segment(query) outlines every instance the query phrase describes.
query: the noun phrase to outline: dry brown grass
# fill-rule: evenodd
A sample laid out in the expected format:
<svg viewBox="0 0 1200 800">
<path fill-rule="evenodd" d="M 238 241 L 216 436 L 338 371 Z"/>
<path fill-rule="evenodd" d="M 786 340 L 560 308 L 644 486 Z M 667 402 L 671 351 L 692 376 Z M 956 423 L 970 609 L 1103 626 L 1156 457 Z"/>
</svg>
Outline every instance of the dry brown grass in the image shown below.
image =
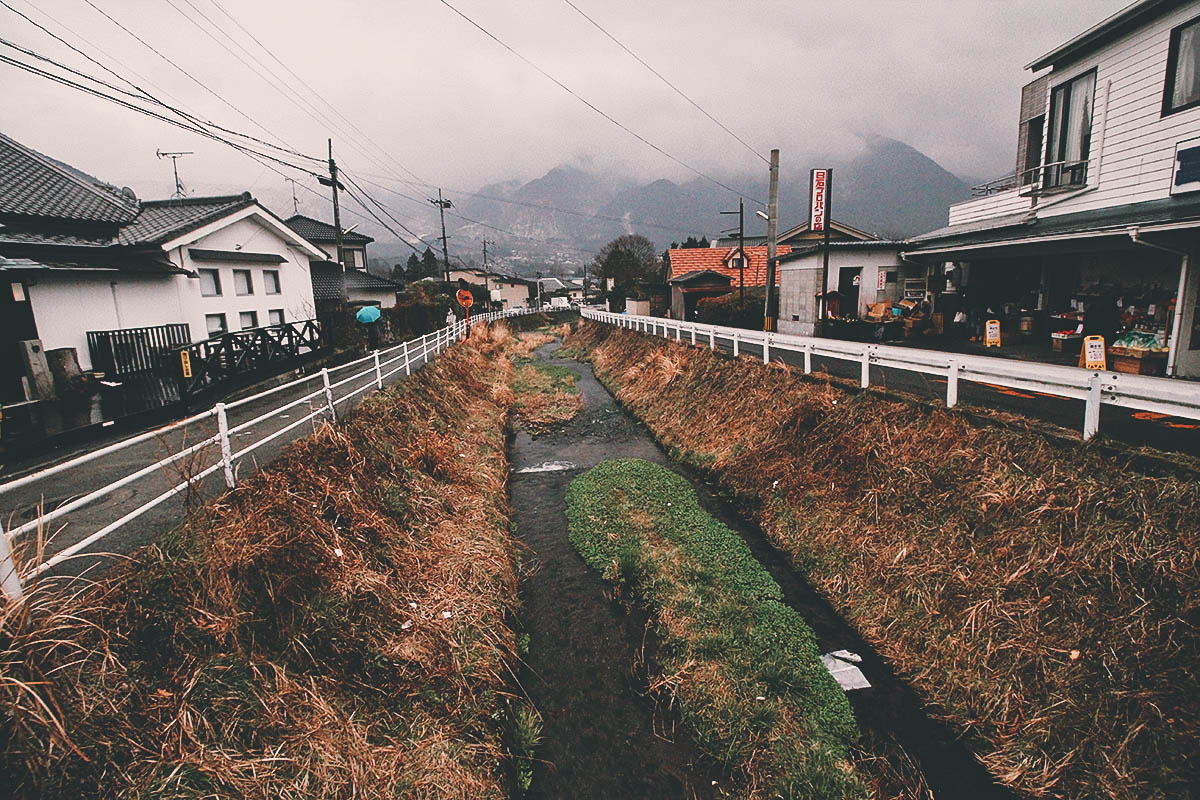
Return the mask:
<svg viewBox="0 0 1200 800">
<path fill-rule="evenodd" d="M 0 621 L 1 766 L 14 797 L 503 798 L 511 781 L 503 742 L 514 637 L 508 623 L 517 599 L 506 490 L 505 421 L 512 402 L 508 331 L 477 328 L 468 343 L 437 359 L 400 387 L 375 395 L 338 426 L 326 426 L 291 447 L 278 462 L 244 480 L 237 490 L 209 504 L 192 523 L 71 594 L 46 581 L 23 606 L 7 606 Z"/>
<path fill-rule="evenodd" d="M 982 424 L 962 414 L 801 378 L 747 359 L 738 361 L 592 324 L 579 330 L 571 344 L 590 349 L 597 373 L 663 442 L 687 460 L 709 471 L 754 513 L 770 537 L 832 602 L 922 694 L 932 712 L 953 722 L 997 778 L 1029 797 L 1175 798 L 1188 796 L 1200 779 L 1194 753 L 1200 743 L 1200 706 L 1194 698 L 1194 669 L 1200 655 L 1198 555 L 1200 539 L 1200 481 L 1186 475 L 1186 458 L 1174 459 L 1184 477 L 1149 474 L 1136 457 L 1044 437 L 1014 421 Z"/>
<path fill-rule="evenodd" d="M 576 376 L 565 368 L 551 365 L 531 363 L 517 365 L 513 388 L 515 395 L 515 410 L 518 420 L 531 432 L 543 432 L 573 419 L 583 407 L 583 399 L 578 389 Z"/>
</svg>

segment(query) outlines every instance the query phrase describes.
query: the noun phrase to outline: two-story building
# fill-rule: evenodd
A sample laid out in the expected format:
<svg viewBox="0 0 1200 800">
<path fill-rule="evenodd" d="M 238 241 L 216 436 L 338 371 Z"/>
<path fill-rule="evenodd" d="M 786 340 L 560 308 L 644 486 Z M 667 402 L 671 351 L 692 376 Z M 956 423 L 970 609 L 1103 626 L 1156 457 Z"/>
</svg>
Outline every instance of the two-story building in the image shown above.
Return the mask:
<svg viewBox="0 0 1200 800">
<path fill-rule="evenodd" d="M 464 280 L 470 284 L 485 287 L 493 304 L 500 310 L 529 307 L 535 281 L 519 277 L 513 274 L 478 268 L 463 268 L 450 271 L 451 284 L 456 286 L 459 279 Z"/>
<path fill-rule="evenodd" d="M 139 201 L 129 189 L 121 190 L 0 134 L 0 403 L 47 396 L 53 391 L 44 381 L 47 353 L 54 363 L 77 363 L 83 370 L 133 367 L 168 349 L 226 332 L 306 320 L 314 316 L 309 259 L 323 257 L 322 251 L 292 230 L 249 194 Z"/>
<path fill-rule="evenodd" d="M 949 318 L 962 309 L 975 317 L 1001 317 L 1009 329 L 1048 339 L 1056 332 L 1102 333 L 1109 343 L 1121 331 L 1137 331 L 1167 351 L 1149 372 L 1200 378 L 1200 265 L 1195 262 L 1200 249 L 1200 0 L 1140 0 L 1028 64 L 1035 77 L 1022 91 L 1014 174 L 975 188 L 974 198 L 951 207 L 947 227 L 915 237 L 903 257 L 928 263 L 937 310 Z"/>
<path fill-rule="evenodd" d="M 370 273 L 367 268 L 367 245 L 374 241 L 372 237 L 353 231 L 343 230 L 341 238 L 342 250 L 341 264 L 337 260 L 338 232 L 333 225 L 307 216 L 296 214 L 285 221 L 288 226 L 327 253 L 323 258 L 313 259 L 310 264 L 313 280 L 315 302 L 324 310 L 329 306 L 347 303 L 353 306 L 375 305 L 384 308 L 394 307 L 397 302 L 396 295 L 401 287 L 393 281 Z"/>
</svg>

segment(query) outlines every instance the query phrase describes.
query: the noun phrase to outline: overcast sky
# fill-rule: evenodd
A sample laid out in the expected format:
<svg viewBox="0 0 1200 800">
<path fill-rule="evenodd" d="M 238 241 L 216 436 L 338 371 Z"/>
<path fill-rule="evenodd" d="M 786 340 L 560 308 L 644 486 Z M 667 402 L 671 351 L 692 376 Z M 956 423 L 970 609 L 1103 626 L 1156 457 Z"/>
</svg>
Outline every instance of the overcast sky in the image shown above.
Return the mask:
<svg viewBox="0 0 1200 800">
<path fill-rule="evenodd" d="M 211 121 L 321 157 L 330 135 L 339 161 L 360 177 L 391 183 L 419 199 L 429 190 L 399 185 L 396 176 L 464 190 L 503 179 L 530 179 L 563 162 L 642 179 L 693 177 L 690 172 L 611 124 L 435 0 L 308 2 L 293 0 L 45 0 L 4 0 L 148 90 Z M 1031 78 L 1023 65 L 1126 5 L 1125 0 L 949 0 L 943 2 L 764 0 L 572 0 L 582 9 L 760 152 L 781 147 L 784 179 L 807 174 L 809 153 L 847 153 L 868 133 L 901 139 L 966 178 L 989 178 L 1013 169 L 1019 88 Z M 156 149 L 195 151 L 180 162 L 181 175 L 192 193 L 253 192 L 280 213 L 291 213 L 291 190 L 281 176 L 219 144 L 0 64 L 0 130 L 25 144 L 148 198 L 171 193 L 170 162 L 156 159 Z M 683 162 L 721 178 L 766 169 L 762 162 L 673 92 L 561 0 L 450 0 L 455 6 L 601 109 Z M 0 36 L 95 75 L 101 70 L 0 6 Z M 235 107 L 236 112 L 95 11 L 88 2 L 107 12 Z M 345 123 L 235 26 L 222 7 L 347 119 Z M 305 98 L 291 98 L 262 80 L 263 69 L 225 37 L 243 44 Z M 378 191 L 402 220 L 427 221 L 429 209 Z M 301 212 L 328 215 L 327 204 L 301 188 Z M 197 9 L 227 32 L 206 35 L 180 11 L 207 26 Z M 310 102 L 339 125 L 322 122 L 300 108 Z M 237 61 L 219 42 L 237 51 L 254 69 Z M 290 172 L 323 194 L 314 179 Z"/>
</svg>

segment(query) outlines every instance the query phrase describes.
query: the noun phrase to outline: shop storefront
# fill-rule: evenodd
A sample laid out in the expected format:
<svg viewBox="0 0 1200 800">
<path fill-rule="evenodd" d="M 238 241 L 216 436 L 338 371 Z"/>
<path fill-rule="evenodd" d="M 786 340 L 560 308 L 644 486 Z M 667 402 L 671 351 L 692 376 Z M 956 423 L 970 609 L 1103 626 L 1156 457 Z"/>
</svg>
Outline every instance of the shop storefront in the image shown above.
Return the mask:
<svg viewBox="0 0 1200 800">
<path fill-rule="evenodd" d="M 1041 348 L 1065 358 L 1078 352 L 1086 335 L 1102 335 L 1108 348 L 1108 368 L 1143 374 L 1200 377 L 1200 311 L 1197 307 L 1197 270 L 1192 267 L 1200 250 L 1200 205 L 1156 202 L 1051 218 L 947 236 L 935 232 L 916 238 L 904 257 L 927 262 L 936 277 L 929 282 L 935 312 L 945 321 L 948 336 L 982 337 L 987 320 L 1000 320 L 1003 340 Z"/>
</svg>

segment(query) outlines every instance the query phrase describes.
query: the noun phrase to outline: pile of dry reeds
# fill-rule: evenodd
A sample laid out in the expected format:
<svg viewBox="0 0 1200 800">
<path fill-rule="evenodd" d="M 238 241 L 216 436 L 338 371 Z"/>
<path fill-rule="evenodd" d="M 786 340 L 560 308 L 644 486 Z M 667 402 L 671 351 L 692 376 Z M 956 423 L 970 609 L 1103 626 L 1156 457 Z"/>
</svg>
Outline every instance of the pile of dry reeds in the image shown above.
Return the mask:
<svg viewBox="0 0 1200 800">
<path fill-rule="evenodd" d="M 1181 456 L 1174 475 L 1155 475 L 1140 467 L 1138 455 L 1051 439 L 1013 421 L 991 422 L 929 405 L 802 378 L 785 367 L 730 358 L 590 323 L 572 338 L 573 347 L 589 349 L 599 377 L 678 455 L 710 472 L 755 515 L 773 540 L 828 598 L 923 695 L 931 711 L 953 722 L 998 779 L 1029 797 L 1179 798 L 1200 786 L 1200 705 L 1195 698 L 1195 667 L 1200 661 L 1200 579 L 1200 484 Z"/>
<path fill-rule="evenodd" d="M 510 361 L 502 352 L 510 336 L 479 326 L 466 344 L 455 347 L 397 387 L 374 395 L 344 421 L 291 446 L 282 458 L 204 508 L 200 517 L 74 593 L 43 583 L 24 606 L 8 606 L 0 623 L 0 768 L 14 797 L 502 798 L 511 782 L 504 744 L 514 635 L 508 623 L 517 599 L 506 489 L 505 420 L 512 403 Z"/>
</svg>

